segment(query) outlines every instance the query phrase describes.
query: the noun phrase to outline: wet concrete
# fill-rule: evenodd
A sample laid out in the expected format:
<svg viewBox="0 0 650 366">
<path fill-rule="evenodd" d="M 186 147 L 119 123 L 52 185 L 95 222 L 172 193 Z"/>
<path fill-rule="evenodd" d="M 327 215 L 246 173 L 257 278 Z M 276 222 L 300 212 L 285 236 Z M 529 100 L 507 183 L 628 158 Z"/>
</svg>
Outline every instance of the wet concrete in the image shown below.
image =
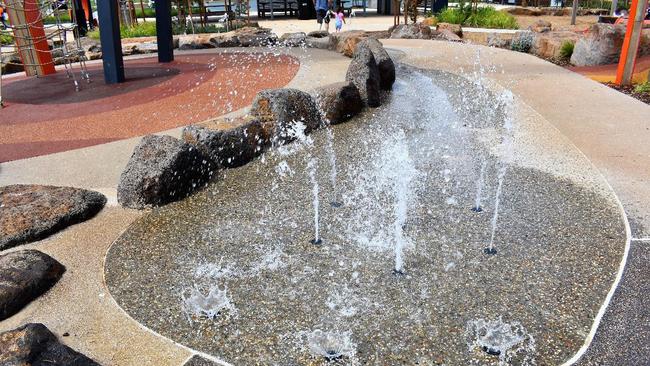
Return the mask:
<svg viewBox="0 0 650 366">
<path fill-rule="evenodd" d="M 118 304 L 140 323 L 178 342 L 237 364 L 319 364 L 327 361 L 319 352 L 341 351 L 337 363 L 495 364 L 501 362 L 557 364 L 571 357 L 582 344 L 617 272 L 625 241 L 624 225 L 617 204 L 595 180 L 576 181 L 553 171 L 554 161 L 546 161 L 543 171 L 524 164 L 518 150 L 503 144 L 508 138 L 507 117 L 514 115 L 498 96 L 451 75 L 402 69 L 393 98 L 384 106 L 346 124 L 332 127 L 333 141 L 324 130 L 313 135 L 313 142 L 286 146 L 242 168 L 227 171 L 221 181 L 189 199 L 154 211 L 138 221 L 112 246 L 106 261 L 106 281 Z M 489 347 L 482 349 L 473 331 L 485 319 L 519 332 L 522 340 L 499 352 Z M 195 315 L 184 303 L 194 288 L 206 296 L 209 289 L 224 291 L 228 302 L 211 320 Z M 317 164 L 316 177 L 319 187 L 322 244 L 314 245 L 312 186 L 308 172 L 310 164 Z M 496 255 L 486 256 L 483 251 L 490 239 L 498 174 L 505 168 L 495 239 Z M 396 208 L 401 197 L 395 183 L 407 175 L 408 216 L 403 225 L 396 225 Z M 477 175 L 484 160 L 487 164 L 482 213 L 473 212 Z M 393 275 L 397 230 L 406 237 L 403 274 Z M 337 350 L 314 346 L 314 332 L 317 328 L 335 335 Z M 580 175 L 596 174 L 585 160 L 572 166 Z M 337 178 L 333 184 L 330 150 L 336 154 Z M 342 202 L 342 208 L 333 207 L 329 202 Z"/>
</svg>

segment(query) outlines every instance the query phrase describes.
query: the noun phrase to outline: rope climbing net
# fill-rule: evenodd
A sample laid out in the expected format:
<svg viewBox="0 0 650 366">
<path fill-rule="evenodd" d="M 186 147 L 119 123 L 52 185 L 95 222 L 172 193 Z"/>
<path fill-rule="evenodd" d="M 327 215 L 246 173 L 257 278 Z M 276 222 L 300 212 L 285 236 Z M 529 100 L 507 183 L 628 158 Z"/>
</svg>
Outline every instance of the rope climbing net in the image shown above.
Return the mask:
<svg viewBox="0 0 650 366">
<path fill-rule="evenodd" d="M 81 88 L 80 80 L 91 81 L 86 66 L 86 58 L 81 42 L 79 22 L 78 21 L 80 4 L 75 0 L 4 0 L 5 10 L 9 17 L 10 22 L 5 22 L 6 28 L 0 30 L 0 59 L 4 67 L 12 66 L 17 67 L 23 67 L 26 74 L 40 76 L 54 72 L 54 65 L 63 65 L 67 76 L 71 79 L 76 90 Z M 0 68 L 0 107 L 2 104 L 2 85 Z M 78 71 L 75 71 L 75 64 L 78 64 Z"/>
</svg>

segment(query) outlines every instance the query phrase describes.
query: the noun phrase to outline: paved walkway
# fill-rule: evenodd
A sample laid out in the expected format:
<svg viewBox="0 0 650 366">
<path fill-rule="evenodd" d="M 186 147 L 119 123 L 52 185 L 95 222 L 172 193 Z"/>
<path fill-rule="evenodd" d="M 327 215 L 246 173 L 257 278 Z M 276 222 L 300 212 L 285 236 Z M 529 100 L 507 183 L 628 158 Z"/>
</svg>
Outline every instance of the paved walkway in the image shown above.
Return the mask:
<svg viewBox="0 0 650 366">
<path fill-rule="evenodd" d="M 0 117 L 0 162 L 9 161 L 86 147 L 156 132 L 216 117 L 249 105 L 259 90 L 286 85 L 298 71 L 298 61 L 288 56 L 281 56 L 243 53 L 239 54 L 210 53 L 176 57 L 175 61 L 166 65 L 158 64 L 156 57 L 127 60 L 125 67 L 127 82 L 116 85 L 105 85 L 100 64 L 90 65 L 91 83 L 82 82 L 80 91 L 76 91 L 64 72 L 41 78 L 12 77 L 2 86 L 6 105 Z"/>
</svg>

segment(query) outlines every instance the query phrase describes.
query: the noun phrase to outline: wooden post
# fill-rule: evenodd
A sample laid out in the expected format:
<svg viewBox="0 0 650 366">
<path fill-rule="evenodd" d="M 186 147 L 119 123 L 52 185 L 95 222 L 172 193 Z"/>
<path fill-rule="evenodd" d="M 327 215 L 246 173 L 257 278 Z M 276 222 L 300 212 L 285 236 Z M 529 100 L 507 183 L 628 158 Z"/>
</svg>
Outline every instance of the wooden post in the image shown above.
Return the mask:
<svg viewBox="0 0 650 366">
<path fill-rule="evenodd" d="M 55 73 L 55 69 L 51 53 L 47 42 L 38 2 L 34 1 L 29 1 L 7 0 L 6 2 L 8 15 L 14 31 L 15 41 L 18 48 L 18 52 L 23 62 L 25 71 L 28 76 L 41 76 Z"/>
<path fill-rule="evenodd" d="M 630 85 L 632 80 L 637 54 L 642 33 L 643 22 L 646 12 L 647 0 L 633 0 L 630 9 L 630 13 L 628 19 L 625 38 L 624 40 L 617 70 L 616 84 L 621 85 Z"/>
<path fill-rule="evenodd" d="M 576 23 L 576 19 L 578 8 L 578 1 L 580 0 L 573 0 L 572 9 L 571 25 L 575 25 Z"/>
</svg>

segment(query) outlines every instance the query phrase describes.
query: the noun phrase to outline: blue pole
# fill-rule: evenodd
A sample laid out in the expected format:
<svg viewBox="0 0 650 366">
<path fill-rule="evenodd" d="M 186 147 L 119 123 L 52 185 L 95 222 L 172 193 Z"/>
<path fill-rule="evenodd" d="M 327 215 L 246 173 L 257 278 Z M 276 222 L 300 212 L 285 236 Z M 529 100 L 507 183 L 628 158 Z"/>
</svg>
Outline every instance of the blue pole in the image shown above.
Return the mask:
<svg viewBox="0 0 650 366">
<path fill-rule="evenodd" d="M 174 60 L 173 51 L 173 39 L 171 17 L 171 0 L 156 0 L 155 4 L 157 39 L 158 61 L 162 63 L 170 62 Z"/>
<path fill-rule="evenodd" d="M 102 50 L 104 77 L 106 83 L 111 84 L 124 82 L 124 67 L 122 50 L 121 46 L 120 29 L 117 7 L 117 1 L 113 0 L 105 0 L 101 1 L 97 1 L 97 10 L 101 29 L 100 34 L 100 39 Z"/>
</svg>

